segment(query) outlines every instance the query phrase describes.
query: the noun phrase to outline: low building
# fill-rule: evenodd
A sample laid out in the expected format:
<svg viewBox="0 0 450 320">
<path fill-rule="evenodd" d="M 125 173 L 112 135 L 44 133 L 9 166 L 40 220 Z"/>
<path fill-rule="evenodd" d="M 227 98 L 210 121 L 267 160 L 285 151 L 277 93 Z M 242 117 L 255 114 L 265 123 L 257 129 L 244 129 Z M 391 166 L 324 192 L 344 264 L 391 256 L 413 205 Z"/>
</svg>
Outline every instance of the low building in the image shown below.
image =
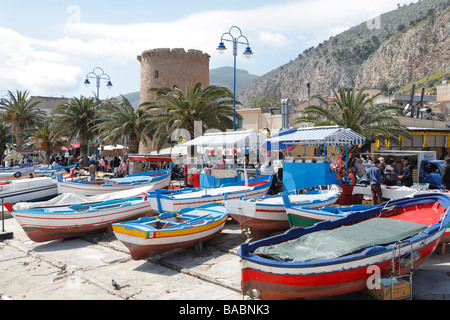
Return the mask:
<svg viewBox="0 0 450 320">
<path fill-rule="evenodd" d="M 56 108 L 58 105 L 69 102 L 69 98 L 61 97 L 52 97 L 36 96 L 32 96 L 31 99 L 31 103 L 33 103 L 36 101 L 40 101 L 40 103 L 36 106 L 41 110 L 46 112 L 47 116 L 50 116 L 52 110 Z"/>
</svg>

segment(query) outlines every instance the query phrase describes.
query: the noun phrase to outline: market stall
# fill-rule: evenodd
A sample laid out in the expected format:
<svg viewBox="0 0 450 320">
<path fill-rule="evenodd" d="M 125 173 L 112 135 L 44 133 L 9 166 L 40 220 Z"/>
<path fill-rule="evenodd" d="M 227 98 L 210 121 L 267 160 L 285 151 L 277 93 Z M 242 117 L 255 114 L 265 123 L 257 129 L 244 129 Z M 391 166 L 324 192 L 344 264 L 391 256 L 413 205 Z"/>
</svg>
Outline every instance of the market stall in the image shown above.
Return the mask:
<svg viewBox="0 0 450 320">
<path fill-rule="evenodd" d="M 342 146 L 346 148 L 352 145 L 363 145 L 365 140 L 364 137 L 350 129 L 338 126 L 329 126 L 325 127 L 292 128 L 283 130 L 273 134 L 266 141 L 263 146 L 267 151 L 284 151 L 298 145 L 309 146 L 313 146 L 323 148 L 323 158 L 315 158 L 299 161 L 292 159 L 283 162 L 283 189 L 288 191 L 317 186 L 340 183 L 337 178 L 336 173 L 337 169 L 347 170 L 347 168 L 335 168 L 338 166 L 346 166 L 345 162 L 334 163 L 327 158 L 327 147 L 334 146 Z"/>
<path fill-rule="evenodd" d="M 216 186 L 221 184 L 241 180 L 237 170 L 238 165 L 243 166 L 250 164 L 258 164 L 258 148 L 266 141 L 267 136 L 252 130 L 247 131 L 217 132 L 211 133 L 207 133 L 183 144 L 184 147 L 195 147 L 195 154 L 190 158 L 194 160 L 189 164 L 186 180 L 191 178 L 193 182 L 198 181 L 199 186 L 204 187 Z"/>
</svg>

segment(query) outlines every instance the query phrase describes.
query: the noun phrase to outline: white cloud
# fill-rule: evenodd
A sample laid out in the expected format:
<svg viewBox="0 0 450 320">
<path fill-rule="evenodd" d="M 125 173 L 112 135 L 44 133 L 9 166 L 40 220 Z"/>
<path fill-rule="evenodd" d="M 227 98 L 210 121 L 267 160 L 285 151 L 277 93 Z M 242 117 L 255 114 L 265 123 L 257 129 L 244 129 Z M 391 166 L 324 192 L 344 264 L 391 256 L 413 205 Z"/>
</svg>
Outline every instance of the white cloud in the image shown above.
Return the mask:
<svg viewBox="0 0 450 320">
<path fill-rule="evenodd" d="M 36 40 L 23 36 L 14 31 L 0 27 L 0 65 L 0 88 L 13 91 L 17 89 L 22 90 L 30 90 L 33 95 L 53 94 L 47 88 L 64 90 L 68 87 L 73 87 L 76 83 L 81 74 L 81 69 L 75 65 L 71 65 L 69 56 L 53 51 L 43 50 L 36 47 Z"/>
<path fill-rule="evenodd" d="M 277 67 L 286 62 L 279 59 L 292 59 L 312 44 L 316 45 L 351 26 L 371 18 L 376 14 L 397 8 L 395 0 L 379 0 L 375 4 L 370 0 L 303 0 L 264 6 L 250 10 L 205 11 L 189 15 L 175 21 L 120 24 L 116 23 L 106 24 L 85 23 L 80 19 L 69 20 L 63 28 L 64 36 L 58 39 L 50 40 L 33 39 L 19 34 L 14 31 L 0 27 L 0 88 L 29 89 L 34 94 L 45 94 L 50 95 L 77 89 L 82 78 L 86 73 L 84 66 L 94 67 L 91 60 L 109 63 L 108 70 L 114 69 L 114 65 L 118 66 L 137 65 L 136 56 L 145 50 L 155 48 L 175 48 L 198 49 L 211 55 L 210 67 L 232 65 L 231 50 L 221 56 L 215 49 L 220 41 L 221 35 L 229 30 L 231 26 L 238 25 L 249 41 L 255 55 L 248 61 L 240 54 L 246 47 L 239 47 L 239 68 L 260 67 L 258 74 L 268 72 L 267 68 Z"/>
<path fill-rule="evenodd" d="M 258 40 L 263 43 L 269 43 L 273 46 L 279 47 L 283 47 L 289 45 L 290 41 L 286 36 L 278 32 L 274 33 L 268 32 L 261 32 L 260 34 L 259 32 Z"/>
</svg>

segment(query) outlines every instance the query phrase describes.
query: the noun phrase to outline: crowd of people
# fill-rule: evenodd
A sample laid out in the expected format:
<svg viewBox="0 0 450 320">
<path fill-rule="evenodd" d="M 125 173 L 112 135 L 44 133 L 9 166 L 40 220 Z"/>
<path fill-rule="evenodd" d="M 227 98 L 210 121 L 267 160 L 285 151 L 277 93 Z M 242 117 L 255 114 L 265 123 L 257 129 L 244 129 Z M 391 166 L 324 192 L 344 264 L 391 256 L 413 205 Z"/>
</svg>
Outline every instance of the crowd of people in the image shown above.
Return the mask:
<svg viewBox="0 0 450 320">
<path fill-rule="evenodd" d="M 373 166 L 368 169 L 365 176 L 369 179 L 371 189 L 372 201 L 374 205 L 382 203 L 382 192 L 381 185 L 391 186 L 395 186 L 399 184 L 406 187 L 410 187 L 414 184 L 413 179 L 413 167 L 408 156 L 404 156 L 401 158 L 402 172 L 400 172 L 395 159 L 390 159 L 385 162 L 385 159 L 381 157 L 372 161 Z M 450 190 L 450 158 L 445 158 L 441 184 L 446 190 Z"/>
<path fill-rule="evenodd" d="M 93 157 L 88 161 L 89 166 L 89 170 L 91 181 L 95 181 L 95 177 L 97 172 L 111 173 L 114 174 L 114 177 L 124 177 L 128 174 L 129 170 L 129 161 L 126 157 L 122 158 L 116 155 L 113 158 L 101 156 L 99 160 L 97 160 Z"/>
<path fill-rule="evenodd" d="M 121 157 L 116 155 L 112 156 L 101 156 L 97 161 L 94 155 L 88 157 L 89 172 L 91 179 L 91 181 L 95 181 L 96 172 L 111 173 L 116 177 L 123 177 L 127 175 L 129 171 L 129 160 L 125 157 Z M 58 164 L 62 166 L 68 166 L 76 164 L 81 162 L 82 158 L 75 154 L 71 155 L 67 158 L 61 156 L 57 154 L 53 154 L 50 158 L 50 165 Z"/>
<path fill-rule="evenodd" d="M 23 166 L 21 165 L 32 163 L 32 160 L 28 158 L 29 157 L 25 155 L 19 160 L 8 159 L 6 156 L 3 156 L 2 159 L 1 164 L 3 168 L 6 168 L 18 166 Z"/>
</svg>

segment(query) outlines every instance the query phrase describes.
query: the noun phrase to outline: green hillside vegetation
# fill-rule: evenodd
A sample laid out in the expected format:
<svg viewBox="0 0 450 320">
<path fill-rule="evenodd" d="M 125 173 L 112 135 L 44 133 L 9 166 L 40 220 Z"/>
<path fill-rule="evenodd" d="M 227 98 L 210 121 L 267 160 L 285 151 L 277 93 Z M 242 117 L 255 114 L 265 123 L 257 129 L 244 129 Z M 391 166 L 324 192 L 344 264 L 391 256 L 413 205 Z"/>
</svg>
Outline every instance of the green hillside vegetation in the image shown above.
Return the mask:
<svg viewBox="0 0 450 320">
<path fill-rule="evenodd" d="M 414 81 L 409 82 L 397 90 L 394 91 L 399 94 L 410 94 L 413 86 L 415 84 L 416 94 L 418 89 L 425 88 L 425 94 L 436 95 L 436 87 L 441 84 L 445 80 L 450 80 L 450 72 L 439 72 L 435 73 L 429 74 L 422 78 Z"/>
</svg>

